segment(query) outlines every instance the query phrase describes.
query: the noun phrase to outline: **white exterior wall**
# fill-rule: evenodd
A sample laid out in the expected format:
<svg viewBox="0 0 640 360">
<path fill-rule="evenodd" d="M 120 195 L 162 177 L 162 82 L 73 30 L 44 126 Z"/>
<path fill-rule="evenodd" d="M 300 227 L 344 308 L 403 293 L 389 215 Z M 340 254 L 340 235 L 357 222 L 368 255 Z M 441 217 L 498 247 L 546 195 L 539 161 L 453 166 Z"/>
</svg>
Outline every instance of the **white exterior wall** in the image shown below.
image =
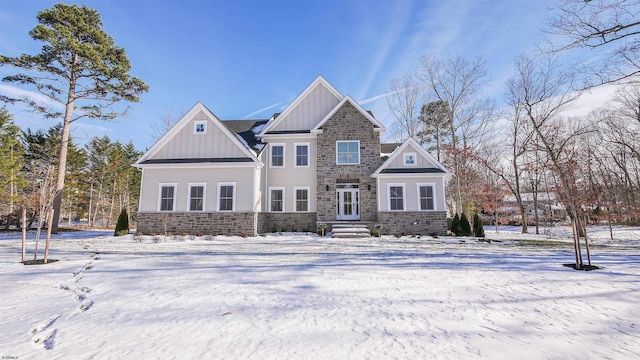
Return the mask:
<svg viewBox="0 0 640 360">
<path fill-rule="evenodd" d="M 177 184 L 174 207 L 176 212 L 188 211 L 188 191 L 190 183 L 205 183 L 205 191 L 204 212 L 217 212 L 218 202 L 218 183 L 235 183 L 235 212 L 253 212 L 259 204 L 259 196 L 256 192 L 258 170 L 253 166 L 216 168 L 181 167 L 162 168 L 144 168 L 141 188 L 140 205 L 140 212 L 154 212 L 158 211 L 160 191 L 160 184 Z"/>
<path fill-rule="evenodd" d="M 269 188 L 272 187 L 284 188 L 284 212 L 295 212 L 295 203 L 294 188 L 299 187 L 309 187 L 309 212 L 316 212 L 316 194 L 317 190 L 316 161 L 317 156 L 316 147 L 316 139 L 309 137 L 299 137 L 301 138 L 270 139 L 261 154 L 261 160 L 264 164 L 262 172 L 264 186 L 262 186 L 263 196 L 263 202 L 262 211 L 268 212 L 270 204 L 270 195 Z M 295 144 L 309 144 L 309 167 L 295 167 Z M 285 148 L 284 167 L 271 167 L 271 144 L 284 144 Z"/>
<path fill-rule="evenodd" d="M 336 96 L 329 91 L 326 87 L 318 85 L 294 108 L 287 114 L 285 118 L 278 119 L 279 123 L 270 131 L 305 130 L 313 129 L 340 101 Z"/>
<path fill-rule="evenodd" d="M 437 165 L 426 158 L 422 156 L 415 150 L 409 146 L 403 151 L 391 162 L 387 168 L 438 168 Z M 404 154 L 408 154 L 410 153 L 416 155 L 416 166 L 405 166 L 404 161 Z"/>
<path fill-rule="evenodd" d="M 388 184 L 404 184 L 405 190 L 404 198 L 405 202 L 405 211 L 421 211 L 419 208 L 418 184 L 427 184 L 431 183 L 435 185 L 434 194 L 435 198 L 434 203 L 436 208 L 432 211 L 446 211 L 444 191 L 444 178 L 439 176 L 437 177 L 431 177 L 421 174 L 421 177 L 397 176 L 382 176 L 377 179 L 378 189 L 378 211 L 389 211 L 389 199 Z"/>
<path fill-rule="evenodd" d="M 189 121 L 180 130 L 176 135 L 155 154 L 150 159 L 204 158 L 224 158 L 247 157 L 247 155 L 223 133 L 219 125 L 210 119 L 205 112 L 200 111 Z M 206 121 L 206 134 L 194 134 L 194 124 L 199 121 Z"/>
</svg>

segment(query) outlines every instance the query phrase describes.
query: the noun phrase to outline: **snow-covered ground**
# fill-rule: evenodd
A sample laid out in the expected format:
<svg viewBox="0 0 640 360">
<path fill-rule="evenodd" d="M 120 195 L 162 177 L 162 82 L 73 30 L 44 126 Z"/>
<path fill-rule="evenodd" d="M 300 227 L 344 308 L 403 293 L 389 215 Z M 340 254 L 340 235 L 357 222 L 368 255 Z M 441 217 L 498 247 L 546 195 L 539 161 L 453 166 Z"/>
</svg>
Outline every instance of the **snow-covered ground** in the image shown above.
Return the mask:
<svg viewBox="0 0 640 360">
<path fill-rule="evenodd" d="M 52 264 L 27 266 L 20 264 L 20 234 L 0 234 L 0 355 L 4 359 L 85 358 L 139 359 L 171 358 L 188 359 L 383 359 L 640 359 L 640 229 L 617 229 L 611 242 L 607 228 L 591 229 L 593 263 L 605 268 L 591 272 L 576 271 L 561 265 L 575 260 L 567 231 L 557 227 L 551 237 L 518 234 L 519 228 L 501 228 L 498 234 L 487 228 L 488 243 L 471 239 L 392 237 L 364 239 L 331 239 L 309 234 L 289 234 L 250 238 L 220 236 L 192 238 L 112 237 L 108 231 L 65 233 L 54 238 L 49 258 L 60 260 Z M 29 240 L 29 257 L 33 256 L 33 240 Z"/>
</svg>

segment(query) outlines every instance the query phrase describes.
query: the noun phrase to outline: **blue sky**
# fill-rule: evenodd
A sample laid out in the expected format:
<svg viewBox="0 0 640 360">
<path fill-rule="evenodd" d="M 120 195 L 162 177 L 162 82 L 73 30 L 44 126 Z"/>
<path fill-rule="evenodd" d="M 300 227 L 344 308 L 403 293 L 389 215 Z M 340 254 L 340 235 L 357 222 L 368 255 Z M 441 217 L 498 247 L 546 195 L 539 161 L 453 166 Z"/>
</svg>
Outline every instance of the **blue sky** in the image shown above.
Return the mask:
<svg viewBox="0 0 640 360">
<path fill-rule="evenodd" d="M 366 0 L 299 0 L 295 1 L 239 0 L 184 1 L 150 0 L 142 1 L 103 0 L 83 2 L 101 14 L 105 29 L 128 54 L 133 67 L 131 73 L 150 85 L 149 93 L 142 95 L 142 103 L 132 104 L 128 117 L 112 122 L 81 120 L 74 125 L 73 135 L 80 143 L 93 136 L 107 134 L 113 139 L 125 142 L 132 140 L 140 151 L 151 146 L 151 131 L 164 113 L 186 111 L 200 100 L 221 119 L 267 118 L 284 108 L 320 74 L 341 92 L 359 101 L 389 128 L 394 120 L 388 109 L 383 95 L 389 90 L 391 79 L 402 77 L 415 66 L 422 55 L 429 53 L 445 57 L 454 53 L 468 58 L 483 55 L 493 79 L 490 94 L 501 102 L 504 80 L 511 74 L 513 57 L 522 52 L 532 52 L 545 35 L 542 31 L 549 8 L 556 0 L 461 0 L 455 1 L 415 0 L 382 1 Z M 41 44 L 32 40 L 27 34 L 36 24 L 36 12 L 50 7 L 58 1 L 32 0 L 3 0 L 0 4 L 0 54 L 14 57 L 22 53 L 34 54 L 40 50 Z M 52 120 L 44 120 L 33 114 L 8 105 L 18 125 L 34 129 L 52 126 Z M 2 67 L 0 77 L 10 74 L 11 68 Z M 5 83 L 0 91 L 11 91 Z"/>
</svg>

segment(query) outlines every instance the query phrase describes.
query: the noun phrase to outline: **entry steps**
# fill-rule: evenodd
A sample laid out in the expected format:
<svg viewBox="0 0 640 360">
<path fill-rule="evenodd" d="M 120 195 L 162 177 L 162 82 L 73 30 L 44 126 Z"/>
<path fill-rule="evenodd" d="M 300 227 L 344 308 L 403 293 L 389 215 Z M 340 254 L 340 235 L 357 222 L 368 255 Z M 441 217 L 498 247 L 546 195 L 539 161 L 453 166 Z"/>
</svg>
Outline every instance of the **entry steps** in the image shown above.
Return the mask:
<svg viewBox="0 0 640 360">
<path fill-rule="evenodd" d="M 370 230 L 368 228 L 366 224 L 333 224 L 331 233 L 333 238 L 367 238 L 371 236 Z"/>
</svg>

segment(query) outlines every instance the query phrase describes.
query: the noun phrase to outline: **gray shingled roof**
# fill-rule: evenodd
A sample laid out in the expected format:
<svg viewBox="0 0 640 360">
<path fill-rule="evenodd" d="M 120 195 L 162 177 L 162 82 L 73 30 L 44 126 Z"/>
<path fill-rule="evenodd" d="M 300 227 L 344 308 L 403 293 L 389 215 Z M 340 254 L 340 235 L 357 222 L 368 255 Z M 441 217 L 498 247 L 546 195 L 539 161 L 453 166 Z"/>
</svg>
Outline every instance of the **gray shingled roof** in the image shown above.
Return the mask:
<svg viewBox="0 0 640 360">
<path fill-rule="evenodd" d="M 381 146 L 381 153 L 384 154 L 390 154 L 397 148 L 403 144 L 397 143 L 382 143 Z"/>
<path fill-rule="evenodd" d="M 424 173 L 444 173 L 446 172 L 441 169 L 437 168 L 387 168 L 389 169 L 384 169 L 380 172 L 383 173 L 390 174 L 403 174 Z"/>
<path fill-rule="evenodd" d="M 270 119 L 258 119 L 256 120 L 226 120 L 220 121 L 231 131 L 237 134 L 242 137 L 251 148 L 259 152 L 261 148 L 259 145 L 263 143 L 260 140 L 256 138 L 255 133 L 253 130 L 255 127 L 266 124 Z"/>
</svg>

